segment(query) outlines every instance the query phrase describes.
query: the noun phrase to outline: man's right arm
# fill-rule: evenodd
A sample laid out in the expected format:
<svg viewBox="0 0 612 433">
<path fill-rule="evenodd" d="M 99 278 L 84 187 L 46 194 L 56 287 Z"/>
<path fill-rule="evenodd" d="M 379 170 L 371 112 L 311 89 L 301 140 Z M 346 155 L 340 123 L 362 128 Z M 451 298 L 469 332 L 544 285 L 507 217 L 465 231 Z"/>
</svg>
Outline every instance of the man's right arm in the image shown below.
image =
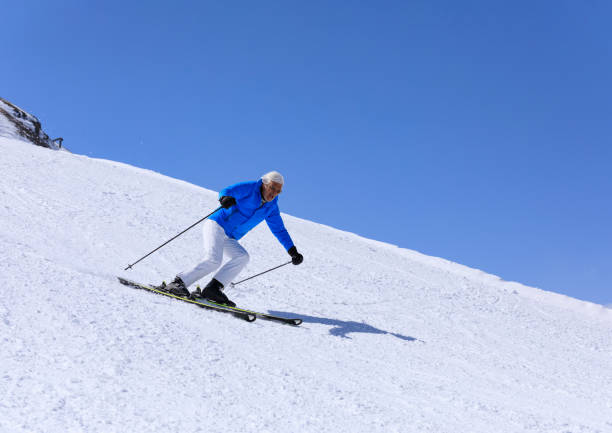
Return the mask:
<svg viewBox="0 0 612 433">
<path fill-rule="evenodd" d="M 227 209 L 235 205 L 237 200 L 245 197 L 249 194 L 253 187 L 253 181 L 249 182 L 241 182 L 227 187 L 222 190 L 219 194 L 219 200 L 222 206 Z"/>
</svg>

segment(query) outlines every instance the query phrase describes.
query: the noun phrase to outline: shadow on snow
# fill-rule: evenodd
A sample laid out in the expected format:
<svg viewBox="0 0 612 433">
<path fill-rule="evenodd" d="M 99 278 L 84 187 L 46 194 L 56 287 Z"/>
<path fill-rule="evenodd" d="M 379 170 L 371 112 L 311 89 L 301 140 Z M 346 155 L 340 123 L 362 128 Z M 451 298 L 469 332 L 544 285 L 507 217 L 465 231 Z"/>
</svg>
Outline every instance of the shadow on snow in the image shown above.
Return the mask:
<svg viewBox="0 0 612 433">
<path fill-rule="evenodd" d="M 331 335 L 343 338 L 351 338 L 346 334 L 353 333 L 388 334 L 405 341 L 420 341 L 413 337 L 403 335 L 398 333 L 394 333 L 382 330 L 368 324 L 361 322 L 351 321 L 347 321 L 297 314 L 275 311 L 270 311 L 270 314 L 288 317 L 293 317 L 302 319 L 304 323 L 314 323 L 332 326 L 329 332 Z"/>
</svg>

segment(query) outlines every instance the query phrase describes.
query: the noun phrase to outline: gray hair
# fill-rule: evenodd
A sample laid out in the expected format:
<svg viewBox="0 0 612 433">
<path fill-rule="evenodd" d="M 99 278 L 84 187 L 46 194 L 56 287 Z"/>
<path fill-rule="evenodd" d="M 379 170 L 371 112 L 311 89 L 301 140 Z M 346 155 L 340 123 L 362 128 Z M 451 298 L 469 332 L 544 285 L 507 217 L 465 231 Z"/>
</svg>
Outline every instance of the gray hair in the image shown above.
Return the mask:
<svg viewBox="0 0 612 433">
<path fill-rule="evenodd" d="M 284 178 L 281 173 L 280 173 L 276 171 L 272 171 L 263 175 L 261 178 L 264 184 L 268 184 L 272 182 L 278 183 L 280 184 L 284 184 Z"/>
</svg>

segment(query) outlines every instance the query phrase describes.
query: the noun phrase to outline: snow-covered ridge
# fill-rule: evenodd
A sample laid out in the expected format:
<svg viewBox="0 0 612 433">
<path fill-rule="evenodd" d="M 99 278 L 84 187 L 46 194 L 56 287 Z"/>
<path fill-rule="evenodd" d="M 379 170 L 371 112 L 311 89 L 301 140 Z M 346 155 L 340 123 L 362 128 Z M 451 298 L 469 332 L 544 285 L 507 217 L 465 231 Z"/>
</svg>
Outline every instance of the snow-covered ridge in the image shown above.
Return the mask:
<svg viewBox="0 0 612 433">
<path fill-rule="evenodd" d="M 0 138 L 3 172 L 0 185 L 0 432 L 259 432 L 284 431 L 309 432 L 612 432 L 612 311 L 604 307 L 503 280 L 478 270 L 283 214 L 287 227 L 306 260 L 300 266 L 288 266 L 238 286 L 228 294 L 240 305 L 300 317 L 304 322 L 298 329 L 256 320 L 251 324 L 119 285 L 116 275 L 154 284 L 197 262 L 202 235 L 197 227 L 125 273 L 124 267 L 218 206 L 216 192 L 125 164 L 27 146 L 12 139 Z M 288 256 L 263 223 L 241 241 L 252 256 L 244 277 L 286 261 Z"/>
<path fill-rule="evenodd" d="M 0 137 L 3 137 L 15 139 L 51 149 L 57 150 L 62 147 L 50 138 L 42 129 L 41 123 L 36 117 L 4 99 L 0 97 Z"/>
</svg>

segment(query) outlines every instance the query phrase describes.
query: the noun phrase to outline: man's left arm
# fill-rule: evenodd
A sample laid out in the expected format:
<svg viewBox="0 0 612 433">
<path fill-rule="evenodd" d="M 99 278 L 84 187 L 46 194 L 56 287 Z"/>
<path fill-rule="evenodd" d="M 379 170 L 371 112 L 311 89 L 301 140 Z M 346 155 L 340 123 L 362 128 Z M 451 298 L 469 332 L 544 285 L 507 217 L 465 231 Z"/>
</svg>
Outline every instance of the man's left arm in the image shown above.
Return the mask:
<svg viewBox="0 0 612 433">
<path fill-rule="evenodd" d="M 293 264 L 297 265 L 303 262 L 303 257 L 297 250 L 288 232 L 285 227 L 277 205 L 274 208 L 266 218 L 266 221 L 271 231 L 279 241 L 285 248 L 292 259 Z"/>
</svg>

